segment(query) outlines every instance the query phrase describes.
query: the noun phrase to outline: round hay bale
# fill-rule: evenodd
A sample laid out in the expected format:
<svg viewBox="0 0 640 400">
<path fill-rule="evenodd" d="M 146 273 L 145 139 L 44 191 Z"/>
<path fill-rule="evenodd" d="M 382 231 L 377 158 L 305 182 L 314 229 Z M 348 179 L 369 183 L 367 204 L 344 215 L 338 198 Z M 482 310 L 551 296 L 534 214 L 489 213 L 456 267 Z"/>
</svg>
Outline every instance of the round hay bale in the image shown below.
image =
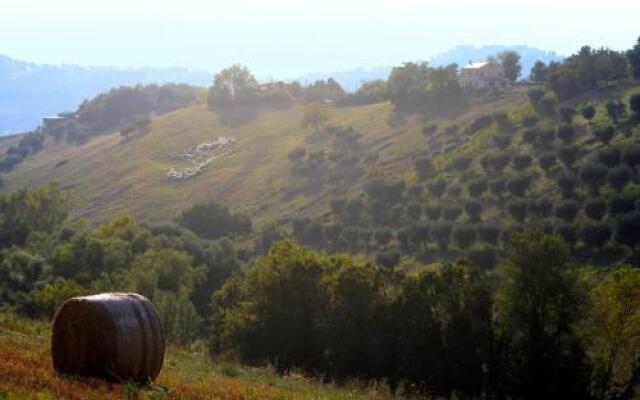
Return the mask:
<svg viewBox="0 0 640 400">
<path fill-rule="evenodd" d="M 111 380 L 131 380 L 143 383 L 155 380 L 162 367 L 165 349 L 165 342 L 158 315 L 153 305 L 143 296 L 130 293 L 105 293 L 97 295 L 71 298 L 64 303 L 57 312 L 54 320 L 51 347 L 54 368 L 58 373 L 105 378 Z"/>
</svg>

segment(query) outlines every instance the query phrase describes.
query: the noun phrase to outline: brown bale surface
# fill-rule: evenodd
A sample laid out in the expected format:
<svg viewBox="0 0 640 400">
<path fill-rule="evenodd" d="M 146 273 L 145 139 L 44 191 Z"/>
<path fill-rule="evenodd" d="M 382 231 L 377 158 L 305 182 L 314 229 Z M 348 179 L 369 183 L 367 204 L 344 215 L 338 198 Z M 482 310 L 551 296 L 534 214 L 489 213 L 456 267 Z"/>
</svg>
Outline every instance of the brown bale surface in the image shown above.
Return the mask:
<svg viewBox="0 0 640 400">
<path fill-rule="evenodd" d="M 164 358 L 165 342 L 157 313 L 152 304 L 143 296 L 130 293 L 106 293 L 97 295 L 73 298 L 66 301 L 59 309 L 54 320 L 51 345 L 51 350 L 54 368 L 57 372 L 66 374 L 99 377 L 116 380 L 132 380 L 145 383 L 154 380 L 161 370 Z"/>
</svg>

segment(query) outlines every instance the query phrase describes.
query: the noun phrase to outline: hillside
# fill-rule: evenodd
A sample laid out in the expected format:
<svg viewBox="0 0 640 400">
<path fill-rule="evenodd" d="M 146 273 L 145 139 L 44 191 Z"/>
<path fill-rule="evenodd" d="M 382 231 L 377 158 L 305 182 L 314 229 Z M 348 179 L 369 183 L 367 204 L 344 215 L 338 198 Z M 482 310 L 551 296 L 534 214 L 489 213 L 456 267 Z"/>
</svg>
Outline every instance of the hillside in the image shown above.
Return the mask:
<svg viewBox="0 0 640 400">
<path fill-rule="evenodd" d="M 56 375 L 53 371 L 49 350 L 49 327 L 43 323 L 16 319 L 6 315 L 0 315 L 0 399 L 7 400 L 28 399 L 65 400 L 86 399 L 224 399 L 232 400 L 257 399 L 316 399 L 320 400 L 359 399 L 381 400 L 393 397 L 379 392 L 375 388 L 343 387 L 339 388 L 323 385 L 295 374 L 280 376 L 267 368 L 246 368 L 226 361 L 213 362 L 208 359 L 201 349 L 188 350 L 169 345 L 163 370 L 155 385 L 149 388 L 139 388 L 132 384 L 110 384 L 98 380 L 75 378 Z"/>
<path fill-rule="evenodd" d="M 120 213 L 129 212 L 147 221 L 158 222 L 172 218 L 194 203 L 214 199 L 234 209 L 244 211 L 259 222 L 269 222 L 282 217 L 317 216 L 328 210 L 329 199 L 334 196 L 359 193 L 364 182 L 363 178 L 347 188 L 327 188 L 312 195 L 288 191 L 292 179 L 287 154 L 304 144 L 311 130 L 300 127 L 304 108 L 298 105 L 286 110 L 263 111 L 256 120 L 236 128 L 221 125 L 216 114 L 207 110 L 203 103 L 176 111 L 153 119 L 148 134 L 125 141 L 118 132 L 102 136 L 81 145 L 52 145 L 26 160 L 5 176 L 2 191 L 9 192 L 22 187 L 32 187 L 54 180 L 75 193 L 79 208 L 78 215 L 98 222 Z M 393 175 L 411 177 L 415 154 L 426 149 L 425 137 L 422 133 L 423 123 L 416 116 L 400 123 L 392 123 L 392 104 L 380 103 L 360 107 L 332 108 L 328 125 L 351 126 L 361 135 L 360 141 L 366 154 L 377 154 L 377 161 L 368 168 Z M 172 166 L 180 166 L 171 158 L 188 147 L 213 140 L 221 136 L 232 136 L 238 139 L 230 155 L 221 158 L 205 168 L 200 175 L 184 181 L 171 180 L 165 175 Z M 527 103 L 525 89 L 513 89 L 492 101 L 472 107 L 469 111 L 449 122 L 464 126 L 480 114 L 510 109 Z M 454 143 L 463 137 L 449 139 Z"/>
</svg>

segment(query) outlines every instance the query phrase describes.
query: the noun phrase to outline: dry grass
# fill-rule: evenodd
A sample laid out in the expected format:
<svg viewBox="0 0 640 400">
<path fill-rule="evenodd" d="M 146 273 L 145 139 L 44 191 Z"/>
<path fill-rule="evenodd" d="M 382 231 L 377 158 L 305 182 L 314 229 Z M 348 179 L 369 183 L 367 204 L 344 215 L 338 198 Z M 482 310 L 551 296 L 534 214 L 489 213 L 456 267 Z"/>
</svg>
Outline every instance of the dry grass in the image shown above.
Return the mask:
<svg viewBox="0 0 640 400">
<path fill-rule="evenodd" d="M 202 352 L 190 352 L 169 346 L 163 370 L 155 385 L 149 388 L 140 388 L 130 384 L 111 384 L 92 379 L 81 379 L 59 375 L 54 372 L 49 352 L 49 329 L 47 324 L 22 320 L 0 315 L 0 399 L 63 399 L 74 400 L 97 399 L 221 399 L 230 400 L 259 399 L 274 399 L 287 400 L 302 399 L 335 400 L 342 399 L 365 400 L 383 400 L 393 398 L 372 387 L 337 387 L 321 384 L 298 375 L 280 377 L 267 368 L 246 368 L 227 363 L 213 363 L 203 356 Z"/>
</svg>

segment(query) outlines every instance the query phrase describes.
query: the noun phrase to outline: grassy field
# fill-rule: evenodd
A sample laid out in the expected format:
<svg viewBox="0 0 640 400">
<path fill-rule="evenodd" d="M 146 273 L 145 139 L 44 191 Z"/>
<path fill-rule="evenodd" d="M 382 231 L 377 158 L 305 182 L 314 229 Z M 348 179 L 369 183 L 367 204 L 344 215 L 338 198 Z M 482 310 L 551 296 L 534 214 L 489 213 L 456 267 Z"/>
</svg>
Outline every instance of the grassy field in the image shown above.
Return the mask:
<svg viewBox="0 0 640 400">
<path fill-rule="evenodd" d="M 76 400 L 129 399 L 204 399 L 246 400 L 271 399 L 291 400 L 298 399 L 336 400 L 342 399 L 357 400 L 382 400 L 394 398 L 385 390 L 372 385 L 364 386 L 356 384 L 340 386 L 322 384 L 296 374 L 278 376 L 269 368 L 251 368 L 241 367 L 234 363 L 209 361 L 202 351 L 189 351 L 171 346 L 167 349 L 164 367 L 154 386 L 143 389 L 132 384 L 109 384 L 98 380 L 76 378 L 57 375 L 53 370 L 49 350 L 50 331 L 47 323 L 19 320 L 11 316 L 0 314 L 0 399 Z"/>
<path fill-rule="evenodd" d="M 310 131 L 301 127 L 303 106 L 296 106 L 287 110 L 262 111 L 255 121 L 236 128 L 221 125 L 216 114 L 207 110 L 203 103 L 153 118 L 150 133 L 124 142 L 118 133 L 98 137 L 82 145 L 49 145 L 43 151 L 19 164 L 14 171 L 5 175 L 2 191 L 7 192 L 24 187 L 32 187 L 53 180 L 76 193 L 78 217 L 86 217 L 96 222 L 121 213 L 131 213 L 146 221 L 159 222 L 173 218 L 194 203 L 213 199 L 234 209 L 246 212 L 257 222 L 270 222 L 282 217 L 317 216 L 327 211 L 330 198 L 335 194 L 328 189 L 313 196 L 298 195 L 293 197 L 285 190 L 291 179 L 287 154 L 302 144 Z M 414 117 L 395 125 L 390 123 L 392 107 L 388 102 L 365 106 L 332 109 L 329 124 L 354 127 L 362 135 L 361 141 L 368 151 L 379 155 L 376 168 L 389 174 L 411 178 L 414 156 L 427 146 L 422 130 L 424 122 Z M 237 143 L 232 154 L 217 160 L 199 175 L 186 181 L 172 181 L 165 174 L 176 163 L 170 158 L 185 148 L 226 135 L 237 137 Z M 452 121 L 432 121 L 444 126 L 453 122 L 463 127 L 479 114 L 508 109 L 527 102 L 524 90 L 515 89 L 488 103 L 472 107 L 469 111 Z M 361 182 L 348 189 L 349 194 L 357 193 L 361 188 Z"/>
</svg>

